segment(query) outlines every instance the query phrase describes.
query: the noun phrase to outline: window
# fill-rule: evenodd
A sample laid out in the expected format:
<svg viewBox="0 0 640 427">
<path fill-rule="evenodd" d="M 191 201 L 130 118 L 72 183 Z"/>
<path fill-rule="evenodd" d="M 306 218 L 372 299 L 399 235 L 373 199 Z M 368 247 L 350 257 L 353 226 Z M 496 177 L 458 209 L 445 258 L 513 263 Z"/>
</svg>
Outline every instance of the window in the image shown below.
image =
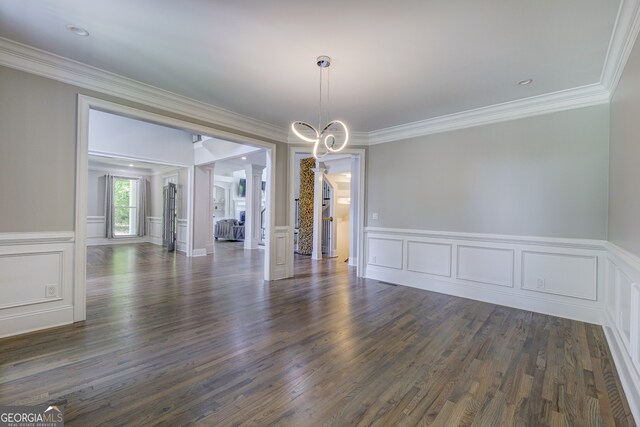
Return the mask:
<svg viewBox="0 0 640 427">
<path fill-rule="evenodd" d="M 115 236 L 136 236 L 138 232 L 138 179 L 114 177 L 113 182 L 114 206 L 114 226 L 113 231 Z"/>
</svg>

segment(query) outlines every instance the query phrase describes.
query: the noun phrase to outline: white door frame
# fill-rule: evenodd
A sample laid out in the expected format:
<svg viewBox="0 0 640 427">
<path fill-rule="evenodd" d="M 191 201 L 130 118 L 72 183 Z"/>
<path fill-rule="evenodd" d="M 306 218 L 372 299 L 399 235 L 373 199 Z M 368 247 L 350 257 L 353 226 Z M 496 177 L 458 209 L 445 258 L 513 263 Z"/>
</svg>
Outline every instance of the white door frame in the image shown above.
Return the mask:
<svg viewBox="0 0 640 427">
<path fill-rule="evenodd" d="M 266 221 L 267 225 L 265 248 L 264 280 L 272 280 L 272 271 L 273 235 L 275 228 L 275 217 L 272 211 L 275 206 L 275 181 L 276 145 L 269 142 L 162 115 L 89 96 L 78 94 L 77 123 L 75 206 L 74 284 L 73 298 L 75 322 L 86 320 L 86 250 L 87 230 L 86 226 L 88 187 L 87 183 L 88 165 L 89 113 L 91 109 L 105 112 L 205 135 L 237 143 L 267 149 Z M 193 223 L 194 219 L 193 204 L 193 170 L 195 166 L 190 164 L 188 204 L 188 217 L 190 230 L 187 245 L 187 256 L 191 255 L 193 239 Z"/>
<path fill-rule="evenodd" d="M 357 277 L 363 277 L 364 273 L 364 259 L 363 255 L 364 241 L 364 218 L 365 160 L 366 150 L 358 148 L 345 148 L 339 153 L 353 155 L 359 157 L 358 194 L 358 221 L 359 225 L 357 233 Z M 295 160 L 296 154 L 302 153 L 313 155 L 313 146 L 291 146 L 289 149 L 289 177 L 288 181 L 289 193 L 289 218 L 291 230 L 291 247 L 293 248 L 295 213 Z M 294 256 L 293 249 L 288 254 L 288 261 L 290 276 L 293 276 Z"/>
</svg>

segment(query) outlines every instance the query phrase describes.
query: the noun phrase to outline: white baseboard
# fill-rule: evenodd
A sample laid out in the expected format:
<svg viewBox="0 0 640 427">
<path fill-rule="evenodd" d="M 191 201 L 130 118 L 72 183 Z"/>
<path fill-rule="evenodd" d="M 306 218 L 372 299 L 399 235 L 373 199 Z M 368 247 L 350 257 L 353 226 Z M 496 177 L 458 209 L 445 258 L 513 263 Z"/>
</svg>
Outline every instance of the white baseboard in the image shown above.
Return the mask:
<svg viewBox="0 0 640 427">
<path fill-rule="evenodd" d="M 199 249 L 194 249 L 192 252 L 192 257 L 200 257 L 207 256 L 207 249 L 205 248 L 197 248 Z"/>
<path fill-rule="evenodd" d="M 616 327 L 604 326 L 605 335 L 620 379 L 632 414 L 636 422 L 640 421 L 640 376 L 634 366 L 629 354 L 624 345 L 620 335 Z M 610 325 L 614 324 L 612 319 L 609 319 Z"/>
<path fill-rule="evenodd" d="M 147 243 L 151 240 L 146 236 L 142 237 L 124 237 L 109 239 L 110 238 L 100 237 L 99 238 L 93 237 L 87 238 L 87 246 L 110 245 L 130 244 L 141 243 Z"/>
<path fill-rule="evenodd" d="M 604 321 L 604 311 L 596 305 L 582 305 L 556 299 L 533 296 L 524 297 L 520 294 L 491 288 L 480 283 L 461 283 L 454 280 L 438 279 L 409 272 L 394 272 L 375 266 L 367 266 L 367 278 L 416 288 L 464 298 L 550 315 L 602 325 Z"/>
<path fill-rule="evenodd" d="M 12 336 L 65 325 L 73 324 L 73 306 L 65 306 L 57 308 L 38 310 L 4 317 L 0 317 L 0 338 Z"/>
<path fill-rule="evenodd" d="M 159 237 L 149 236 L 148 241 L 148 242 L 153 244 L 156 245 L 163 246 L 163 241 L 161 237 Z"/>
<path fill-rule="evenodd" d="M 353 267 L 357 267 L 358 263 L 358 258 L 356 257 L 350 257 L 349 259 L 348 266 Z"/>
</svg>

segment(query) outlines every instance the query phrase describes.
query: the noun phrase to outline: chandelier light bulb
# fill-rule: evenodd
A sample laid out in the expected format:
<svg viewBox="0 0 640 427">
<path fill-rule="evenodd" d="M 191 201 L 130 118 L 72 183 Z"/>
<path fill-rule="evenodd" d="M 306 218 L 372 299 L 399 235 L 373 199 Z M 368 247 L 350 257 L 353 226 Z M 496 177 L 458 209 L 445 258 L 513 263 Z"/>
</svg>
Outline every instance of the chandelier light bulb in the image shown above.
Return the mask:
<svg viewBox="0 0 640 427">
<path fill-rule="evenodd" d="M 322 69 L 330 67 L 331 59 L 327 56 L 319 56 L 316 63 L 320 69 L 320 117 L 318 129 L 308 123 L 300 121 L 293 122 L 291 126 L 292 132 L 299 138 L 304 141 L 314 144 L 313 151 L 313 155 L 316 159 L 320 159 L 330 153 L 335 153 L 340 151 L 346 147 L 349 137 L 349 132 L 345 122 L 335 119 L 322 128 L 321 117 L 322 119 Z M 321 141 L 325 149 L 322 154 L 318 154 Z M 337 131 L 341 131 L 344 135 L 336 135 Z M 306 136 L 304 132 L 312 137 Z M 337 141 L 342 140 L 342 142 Z"/>
</svg>

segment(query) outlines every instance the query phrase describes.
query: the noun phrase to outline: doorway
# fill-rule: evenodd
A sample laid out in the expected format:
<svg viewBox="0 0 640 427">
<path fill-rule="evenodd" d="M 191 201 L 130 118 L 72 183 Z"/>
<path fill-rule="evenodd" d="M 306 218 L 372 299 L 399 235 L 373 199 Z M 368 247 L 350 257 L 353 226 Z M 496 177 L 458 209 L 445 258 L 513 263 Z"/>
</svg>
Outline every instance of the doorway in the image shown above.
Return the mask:
<svg viewBox="0 0 640 427">
<path fill-rule="evenodd" d="M 342 261 L 348 260 L 349 266 L 356 267 L 358 278 L 363 276 L 362 253 L 364 234 L 364 195 L 365 149 L 345 149 L 336 155 L 330 155 L 317 162 L 312 156 L 312 147 L 290 147 L 289 154 L 289 213 L 293 227 L 291 246 L 294 249 L 289 252 L 289 262 L 293 266 L 295 253 L 304 253 L 317 260 L 324 256 L 333 257 Z M 301 168 L 312 168 L 314 177 L 310 178 L 303 173 L 303 180 L 316 182 L 302 184 L 313 188 L 301 191 L 300 180 Z M 309 219 L 301 215 L 301 209 L 314 216 L 311 238 L 301 230 L 305 227 L 309 228 Z M 315 192 L 312 214 L 309 208 L 309 201 L 304 200 L 303 192 Z M 322 206 L 322 200 L 328 198 L 329 205 Z M 342 254 L 338 249 L 338 244 L 342 244 Z M 322 191 L 327 189 L 326 183 L 329 188 L 328 193 Z M 331 232 L 327 232 L 328 227 L 332 228 Z"/>
<path fill-rule="evenodd" d="M 75 195 L 76 205 L 74 259 L 74 321 L 81 321 L 86 319 L 86 301 L 87 223 L 87 183 L 89 147 L 89 128 L 90 112 L 94 110 L 184 131 L 197 135 L 208 135 L 237 144 L 260 148 L 266 150 L 267 176 L 265 190 L 266 196 L 264 269 L 263 274 L 264 280 L 272 280 L 272 260 L 271 237 L 274 230 L 274 217 L 272 213 L 275 197 L 274 191 L 275 177 L 274 170 L 276 158 L 275 144 L 268 142 L 165 116 L 125 106 L 111 102 L 83 95 L 78 95 L 78 124 L 76 156 L 76 178 Z M 194 191 L 190 191 L 187 195 L 187 220 L 191 226 L 186 237 L 187 243 L 186 254 L 191 257 L 194 253 L 194 231 L 196 227 L 195 218 Z M 194 163 L 189 169 L 189 184 L 195 184 L 195 173 L 198 166 Z M 212 224 L 210 210 L 204 222 Z M 211 196 L 213 200 L 212 187 L 208 186 Z M 210 205 L 211 212 L 214 206 Z"/>
</svg>

